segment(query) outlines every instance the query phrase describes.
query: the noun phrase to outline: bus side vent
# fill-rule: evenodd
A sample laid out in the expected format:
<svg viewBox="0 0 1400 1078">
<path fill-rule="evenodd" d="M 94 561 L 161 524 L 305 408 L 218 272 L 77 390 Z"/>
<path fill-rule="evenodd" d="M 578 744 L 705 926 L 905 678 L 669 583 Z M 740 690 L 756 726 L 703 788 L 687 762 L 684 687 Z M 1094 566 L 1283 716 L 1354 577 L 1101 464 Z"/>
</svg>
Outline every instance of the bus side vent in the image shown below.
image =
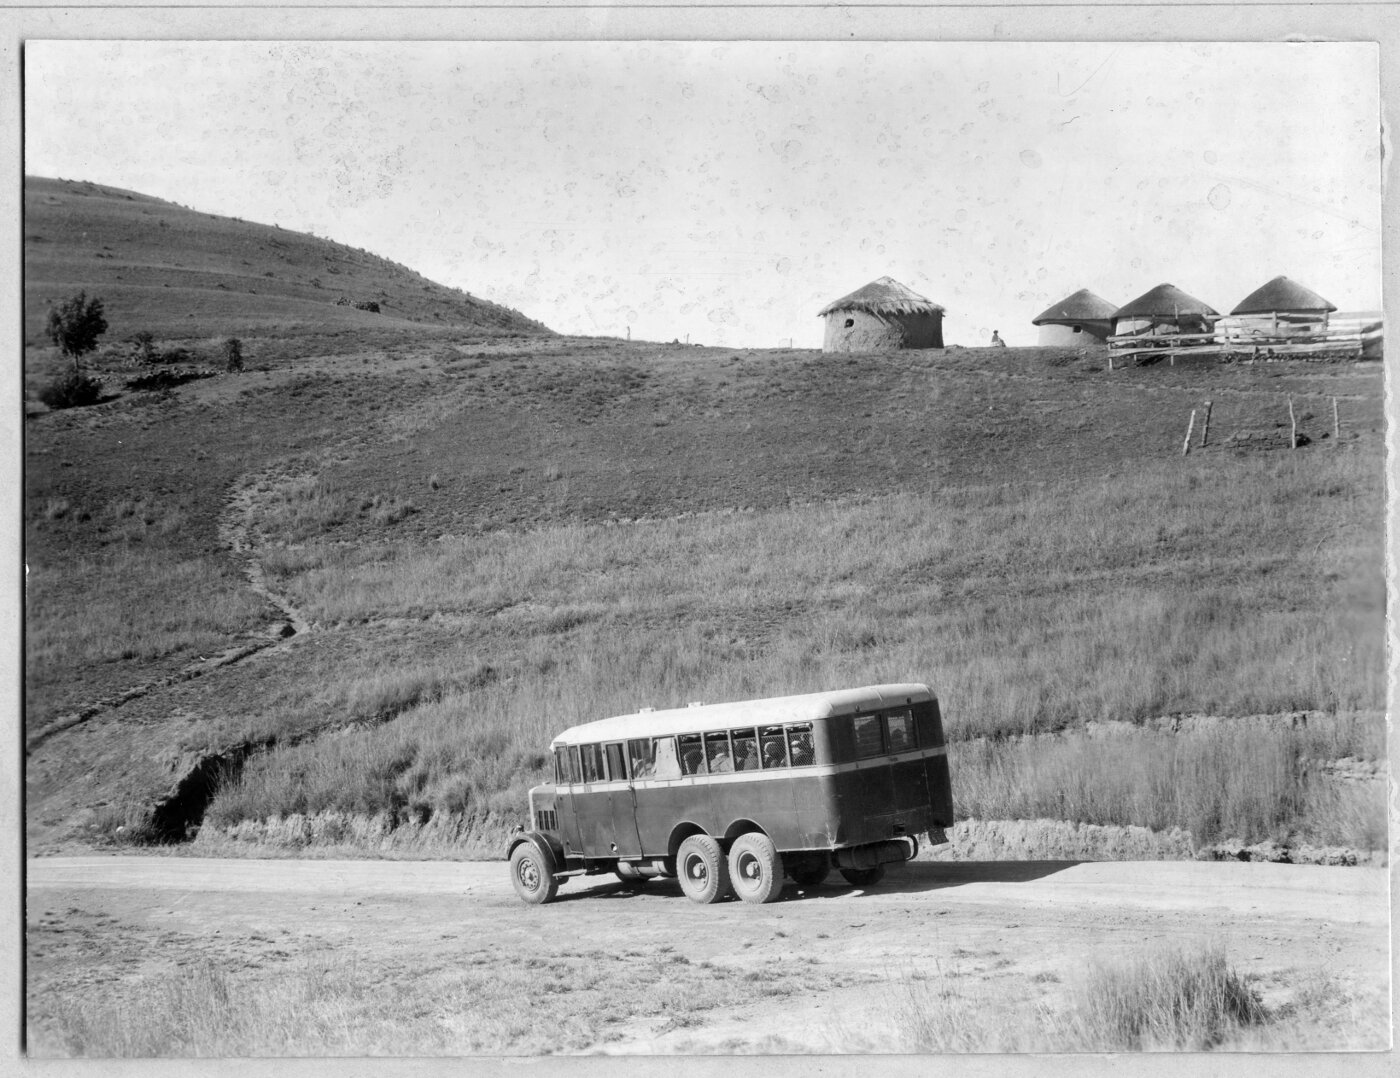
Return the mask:
<svg viewBox="0 0 1400 1078">
<path fill-rule="evenodd" d="M 540 831 L 557 831 L 557 818 L 555 810 L 539 810 L 536 814 L 536 829 Z"/>
</svg>

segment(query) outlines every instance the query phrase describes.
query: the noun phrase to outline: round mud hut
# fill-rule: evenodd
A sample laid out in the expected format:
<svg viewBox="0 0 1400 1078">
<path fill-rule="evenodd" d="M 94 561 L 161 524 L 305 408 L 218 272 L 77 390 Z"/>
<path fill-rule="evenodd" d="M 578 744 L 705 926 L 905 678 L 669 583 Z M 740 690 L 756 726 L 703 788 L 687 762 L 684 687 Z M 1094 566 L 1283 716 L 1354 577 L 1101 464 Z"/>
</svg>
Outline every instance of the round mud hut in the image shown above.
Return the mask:
<svg viewBox="0 0 1400 1078">
<path fill-rule="evenodd" d="M 1164 283 L 1124 305 L 1113 314 L 1116 335 L 1147 336 L 1210 333 L 1219 314 L 1208 305 L 1168 283 Z"/>
<path fill-rule="evenodd" d="M 1241 301 L 1230 313 L 1229 328 L 1246 336 L 1262 334 L 1277 336 L 1322 333 L 1328 329 L 1329 314 L 1337 309 L 1331 302 L 1282 275 L 1271 280 Z"/>
<path fill-rule="evenodd" d="M 825 319 L 824 352 L 843 353 L 943 348 L 942 322 L 945 309 L 889 277 L 885 276 L 827 305 L 818 315 Z"/>
<path fill-rule="evenodd" d="M 1039 345 L 1078 347 L 1103 344 L 1112 333 L 1118 307 L 1087 289 L 1080 289 L 1047 309 L 1031 321 L 1039 329 L 1038 341 Z"/>
</svg>

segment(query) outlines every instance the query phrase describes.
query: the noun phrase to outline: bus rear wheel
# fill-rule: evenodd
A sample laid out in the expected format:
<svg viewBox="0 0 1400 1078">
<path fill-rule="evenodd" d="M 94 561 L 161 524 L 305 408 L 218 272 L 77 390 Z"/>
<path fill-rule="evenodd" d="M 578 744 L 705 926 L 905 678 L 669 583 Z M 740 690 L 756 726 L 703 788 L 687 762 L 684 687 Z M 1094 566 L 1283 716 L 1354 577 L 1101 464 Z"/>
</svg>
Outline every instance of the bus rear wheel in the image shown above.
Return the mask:
<svg viewBox="0 0 1400 1078">
<path fill-rule="evenodd" d="M 857 869 L 840 869 L 841 875 L 851 884 L 858 887 L 872 886 L 879 883 L 885 875 L 885 869 L 883 865 L 878 865 L 871 868 Z"/>
<path fill-rule="evenodd" d="M 783 870 L 781 858 L 771 839 L 760 832 L 751 832 L 737 837 L 731 846 L 728 861 L 731 884 L 737 896 L 745 902 L 766 903 L 778 899 L 782 889 Z"/>
<path fill-rule="evenodd" d="M 693 835 L 682 842 L 677 853 L 676 864 L 677 877 L 685 894 L 697 903 L 708 904 L 719 901 L 727 895 L 730 889 L 728 866 L 718 842 L 708 835 Z"/>
<path fill-rule="evenodd" d="M 510 855 L 511 883 L 520 898 L 529 904 L 545 904 L 557 895 L 558 883 L 554 875 L 555 867 L 553 856 L 530 841 L 522 841 Z"/>
</svg>

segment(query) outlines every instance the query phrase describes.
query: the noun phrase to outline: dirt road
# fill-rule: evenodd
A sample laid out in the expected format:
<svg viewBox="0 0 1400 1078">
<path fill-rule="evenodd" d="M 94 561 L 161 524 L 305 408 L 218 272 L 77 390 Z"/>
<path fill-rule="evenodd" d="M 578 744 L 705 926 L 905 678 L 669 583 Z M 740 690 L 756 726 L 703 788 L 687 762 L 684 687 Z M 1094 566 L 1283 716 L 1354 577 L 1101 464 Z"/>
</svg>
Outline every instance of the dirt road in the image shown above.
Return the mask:
<svg viewBox="0 0 1400 1078">
<path fill-rule="evenodd" d="M 504 864 L 383 861 L 207 860 L 173 857 L 38 858 L 27 863 L 30 1028 L 44 1027 L 56 1000 L 91 1001 L 144 984 L 199 961 L 225 971 L 241 985 L 270 990 L 316 954 L 349 965 L 389 999 L 399 984 L 452 1015 L 418 1015 L 398 1052 L 907 1051 L 901 1016 L 917 983 L 932 976 L 1013 1017 L 1057 1004 L 1091 962 L 1116 962 L 1158 945 L 1219 942 L 1268 1003 L 1281 1007 L 1320 975 L 1353 1000 L 1366 1028 L 1345 1033 L 1376 1047 L 1386 1039 L 1389 966 L 1387 872 L 1382 869 L 1195 862 L 915 863 L 892 869 L 883 884 L 864 892 L 834 879 L 803 893 L 791 884 L 776 904 L 696 906 L 669 880 L 633 889 L 601 877 L 570 882 L 553 904 L 532 908 L 515 899 Z M 512 1025 L 516 1004 L 536 1021 Z"/>
</svg>

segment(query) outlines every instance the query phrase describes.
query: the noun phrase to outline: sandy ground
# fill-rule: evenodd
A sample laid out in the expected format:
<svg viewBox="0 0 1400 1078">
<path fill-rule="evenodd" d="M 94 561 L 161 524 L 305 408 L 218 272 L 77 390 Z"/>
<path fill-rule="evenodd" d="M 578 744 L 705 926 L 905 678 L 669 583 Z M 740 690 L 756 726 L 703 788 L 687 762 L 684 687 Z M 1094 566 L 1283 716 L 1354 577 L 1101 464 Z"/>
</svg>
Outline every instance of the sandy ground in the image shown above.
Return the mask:
<svg viewBox="0 0 1400 1078">
<path fill-rule="evenodd" d="M 31 1008 L 43 1009 L 45 992 L 63 992 L 77 976 L 70 936 L 58 947 L 55 926 L 83 933 L 81 981 L 113 985 L 163 967 L 204 958 L 275 976 L 279 957 L 328 946 L 369 966 L 451 965 L 453 952 L 512 965 L 546 962 L 564 952 L 676 949 L 718 971 L 803 971 L 789 995 L 689 1013 L 682 1022 L 657 1012 L 615 1015 L 595 1042 L 563 1049 L 615 1052 L 897 1051 L 899 999 L 917 973 L 955 979 L 961 991 L 1021 1014 L 1055 1001 L 1092 961 L 1114 962 L 1159 944 L 1223 943 L 1234 966 L 1251 977 L 1266 1002 L 1282 1003 L 1309 972 L 1323 972 L 1347 989 L 1367 1017 L 1365 1047 L 1383 1047 L 1389 1038 L 1389 957 L 1387 870 L 1246 863 L 1142 862 L 1089 863 L 1051 862 L 913 863 L 892 869 L 880 886 L 864 892 L 834 879 L 802 893 L 790 883 L 781 901 L 762 907 L 732 901 L 703 908 L 684 898 L 672 880 L 629 889 L 606 877 L 573 880 L 549 906 L 529 907 L 513 896 L 504 863 L 252 860 L 94 856 L 33 859 L 27 864 L 28 990 Z"/>
</svg>

